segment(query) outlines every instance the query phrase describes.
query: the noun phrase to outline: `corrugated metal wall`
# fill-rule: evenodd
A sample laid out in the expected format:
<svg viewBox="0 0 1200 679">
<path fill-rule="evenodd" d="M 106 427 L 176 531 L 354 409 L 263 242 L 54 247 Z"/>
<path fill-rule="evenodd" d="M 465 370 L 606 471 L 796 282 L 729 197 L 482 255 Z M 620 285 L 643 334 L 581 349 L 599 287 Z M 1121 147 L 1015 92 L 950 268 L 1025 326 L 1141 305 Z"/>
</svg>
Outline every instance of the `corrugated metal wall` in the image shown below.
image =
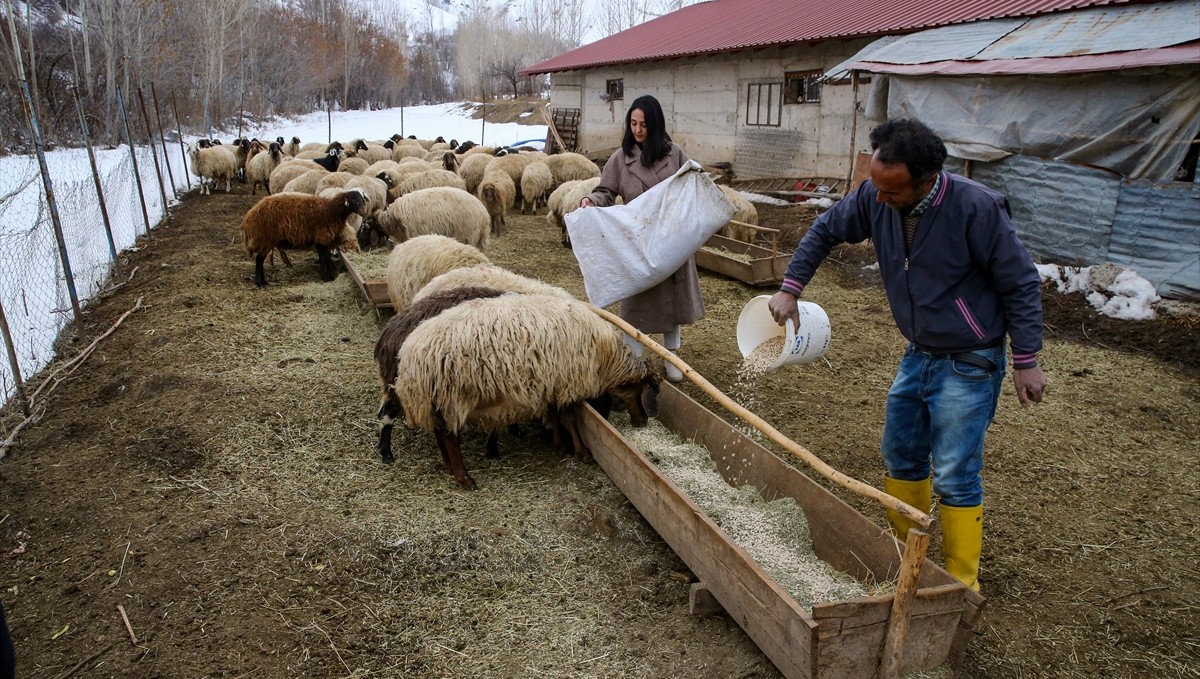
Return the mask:
<svg viewBox="0 0 1200 679">
<path fill-rule="evenodd" d="M 1011 156 L 995 163 L 973 163 L 971 177 L 1008 197 L 1018 233 L 1034 258 L 1044 262 L 1086 265 L 1110 262 L 1129 267 L 1156 286 L 1159 295 L 1200 300 L 1200 184 L 1128 180 L 1107 172 L 1063 162 L 1023 156 Z M 946 164 L 951 171 L 961 172 L 961 161 Z"/>
</svg>

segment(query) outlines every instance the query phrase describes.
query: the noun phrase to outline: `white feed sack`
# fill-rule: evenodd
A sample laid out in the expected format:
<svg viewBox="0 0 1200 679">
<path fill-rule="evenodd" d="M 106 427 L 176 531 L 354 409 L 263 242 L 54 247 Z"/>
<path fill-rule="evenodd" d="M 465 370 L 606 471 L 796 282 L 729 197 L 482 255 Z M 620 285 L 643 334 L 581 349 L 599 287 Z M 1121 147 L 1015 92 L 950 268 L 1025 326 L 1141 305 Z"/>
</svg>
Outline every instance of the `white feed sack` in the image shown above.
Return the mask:
<svg viewBox="0 0 1200 679">
<path fill-rule="evenodd" d="M 675 175 L 661 182 L 627 204 L 575 210 L 564 217 L 574 253 L 579 263 L 589 301 L 601 308 L 650 288 L 671 276 L 715 233 L 728 222 L 735 209 L 695 161 L 688 161 Z"/>
</svg>

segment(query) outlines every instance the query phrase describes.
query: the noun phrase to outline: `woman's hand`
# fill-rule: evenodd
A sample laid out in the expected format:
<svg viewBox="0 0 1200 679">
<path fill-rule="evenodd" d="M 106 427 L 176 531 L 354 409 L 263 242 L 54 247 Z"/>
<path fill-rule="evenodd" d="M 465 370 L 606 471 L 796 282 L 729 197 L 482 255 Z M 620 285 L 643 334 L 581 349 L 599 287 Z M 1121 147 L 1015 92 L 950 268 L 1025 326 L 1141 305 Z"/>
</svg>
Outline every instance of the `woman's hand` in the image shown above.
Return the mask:
<svg viewBox="0 0 1200 679">
<path fill-rule="evenodd" d="M 580 208 L 592 207 L 594 204 L 592 200 L 587 197 L 583 197 L 580 202 Z"/>
</svg>

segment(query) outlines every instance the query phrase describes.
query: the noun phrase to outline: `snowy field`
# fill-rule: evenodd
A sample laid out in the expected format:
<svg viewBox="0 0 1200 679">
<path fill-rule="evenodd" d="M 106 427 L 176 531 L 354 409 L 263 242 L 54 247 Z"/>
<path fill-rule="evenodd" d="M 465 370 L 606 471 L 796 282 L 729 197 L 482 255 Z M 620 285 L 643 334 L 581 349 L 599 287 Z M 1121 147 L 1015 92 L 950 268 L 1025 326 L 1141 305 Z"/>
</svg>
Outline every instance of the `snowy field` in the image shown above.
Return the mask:
<svg viewBox="0 0 1200 679">
<path fill-rule="evenodd" d="M 112 236 L 111 248 L 86 149 L 61 149 L 45 155 L 62 229 L 67 259 L 81 307 L 108 285 L 113 255 L 135 245 L 136 238 L 160 222 L 168 206 L 179 203 L 177 197 L 196 185 L 196 178 L 188 176 L 183 151 L 178 143 L 168 143 L 165 163 L 160 145 L 154 148 L 164 181 L 161 189 L 150 148 L 137 149 L 137 175 L 142 178 L 143 194 L 139 196 L 129 147 L 124 145 L 111 150 L 94 150 Z M 0 260 L 0 303 L 10 328 L 22 378 L 26 379 L 42 370 L 53 358 L 53 346 L 61 330 L 74 319 L 70 293 L 36 156 L 0 157 L 0 246 L 5 254 Z M 430 139 L 438 137 L 503 146 L 523 142 L 541 148 L 547 127 L 502 123 L 493 124 L 471 119 L 463 102 L 372 111 L 318 112 L 266 128 L 248 130 L 245 136 L 267 138 L 298 136 L 304 142 L 334 139 L 345 142 L 357 138 L 380 141 L 396 133 Z M 0 387 L 5 402 L 15 391 L 16 379 L 6 363 L 0 370 Z M 221 141 L 230 142 L 235 134 L 220 134 Z M 200 136 L 190 135 L 185 141 L 194 142 Z"/>
</svg>

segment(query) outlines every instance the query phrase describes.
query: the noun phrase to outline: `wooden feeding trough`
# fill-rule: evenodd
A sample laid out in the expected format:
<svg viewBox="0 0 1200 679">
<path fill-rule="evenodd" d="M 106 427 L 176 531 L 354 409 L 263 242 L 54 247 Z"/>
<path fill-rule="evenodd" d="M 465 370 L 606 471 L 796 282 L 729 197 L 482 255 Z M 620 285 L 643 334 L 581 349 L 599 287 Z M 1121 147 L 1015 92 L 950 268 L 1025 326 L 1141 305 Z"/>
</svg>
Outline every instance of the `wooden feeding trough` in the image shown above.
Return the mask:
<svg viewBox="0 0 1200 679">
<path fill-rule="evenodd" d="M 594 410 L 587 407 L 580 431 L 600 466 L 699 579 L 704 587 L 788 678 L 849 679 L 903 674 L 948 665 L 958 669 L 985 599 L 933 564 L 919 568 L 906 621 L 907 632 L 898 642 L 886 643 L 896 633 L 893 610 L 898 593 L 815 605 L 810 615 L 638 450 Z M 828 564 L 863 581 L 888 581 L 903 572 L 899 545 L 889 532 L 876 526 L 856 510 L 672 386 L 664 383 L 659 396 L 659 421 L 681 439 L 692 440 L 706 448 L 730 485 L 754 485 L 765 499 L 793 497 L 806 514 L 816 555 Z M 890 672 L 884 671 L 890 649 Z"/>
<path fill-rule="evenodd" d="M 392 305 L 387 293 L 387 287 L 386 280 L 379 278 L 364 278 L 363 274 L 355 264 L 352 257 L 343 255 L 342 259 L 348 275 L 368 303 L 378 309 L 392 311 Z"/>
<path fill-rule="evenodd" d="M 735 190 L 762 194 L 787 200 L 800 202 L 809 198 L 828 198 L 837 201 L 847 193 L 847 180 L 827 177 L 766 177 L 753 179 L 733 179 L 728 185 Z"/>
<path fill-rule="evenodd" d="M 778 248 L 779 230 L 740 222 L 733 222 L 743 227 L 766 234 L 771 244 L 767 247 L 748 243 L 716 234 L 711 237 L 700 250 L 695 253 L 696 266 L 757 286 L 775 285 L 782 281 L 791 257 L 791 252 L 781 253 Z"/>
<path fill-rule="evenodd" d="M 659 422 L 682 440 L 693 441 L 707 450 L 721 476 L 732 486 L 752 485 L 766 501 L 791 497 L 803 511 L 810 528 L 813 550 L 820 560 L 866 584 L 896 580 L 895 593 L 817 604 L 807 612 L 694 502 L 599 414 L 587 406 L 579 430 L 602 469 L 701 581 L 702 586 L 788 678 L 825 679 L 892 678 L 945 665 L 959 670 L 985 599 L 935 565 L 924 563 L 929 535 L 918 528 L 911 529 L 904 545 L 843 501 L 671 385 L 663 383 L 659 395 Z M 677 367 L 708 394 L 835 483 L 901 512 L 927 530 L 931 517 L 837 471 L 728 398 L 678 358 L 615 315 L 593 306 L 592 310 Z"/>
</svg>

